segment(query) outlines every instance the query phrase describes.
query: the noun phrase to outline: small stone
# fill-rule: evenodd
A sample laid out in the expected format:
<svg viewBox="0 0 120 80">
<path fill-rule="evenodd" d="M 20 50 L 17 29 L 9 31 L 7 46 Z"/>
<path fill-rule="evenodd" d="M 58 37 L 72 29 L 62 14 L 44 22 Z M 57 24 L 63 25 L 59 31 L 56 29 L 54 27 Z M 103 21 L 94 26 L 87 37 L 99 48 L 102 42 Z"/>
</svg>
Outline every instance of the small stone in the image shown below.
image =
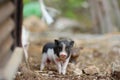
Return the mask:
<svg viewBox="0 0 120 80">
<path fill-rule="evenodd" d="M 75 64 L 71 63 L 67 64 L 69 65 L 69 68 L 74 70 L 76 68 Z"/>
<path fill-rule="evenodd" d="M 44 76 L 48 77 L 50 75 L 46 74 L 42 74 L 42 76 Z"/>
<path fill-rule="evenodd" d="M 90 66 L 84 69 L 83 70 L 84 73 L 90 75 L 98 74 L 100 71 L 98 67 L 94 66 Z"/>
<path fill-rule="evenodd" d="M 83 74 L 81 69 L 77 68 L 74 70 L 74 74 L 76 75 L 80 75 Z"/>
<path fill-rule="evenodd" d="M 17 72 L 18 76 L 19 75 L 23 74 L 21 72 Z"/>
<path fill-rule="evenodd" d="M 51 71 L 49 71 L 48 74 L 53 74 L 53 72 Z"/>
</svg>

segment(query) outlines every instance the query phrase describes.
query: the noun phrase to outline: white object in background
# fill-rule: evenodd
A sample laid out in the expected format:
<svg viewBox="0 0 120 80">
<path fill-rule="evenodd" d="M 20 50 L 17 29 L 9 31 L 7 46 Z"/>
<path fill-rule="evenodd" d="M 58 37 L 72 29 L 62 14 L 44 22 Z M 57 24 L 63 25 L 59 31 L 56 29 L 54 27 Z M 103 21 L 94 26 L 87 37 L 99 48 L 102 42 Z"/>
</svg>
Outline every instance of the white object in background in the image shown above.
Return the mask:
<svg viewBox="0 0 120 80">
<path fill-rule="evenodd" d="M 58 10 L 54 8 L 48 7 L 46 7 L 47 10 L 50 15 L 54 18 L 58 15 L 62 13 Z"/>
<path fill-rule="evenodd" d="M 47 23 L 49 26 L 52 22 L 53 24 L 53 20 L 54 21 L 52 17 L 48 12 L 44 4 L 43 0 L 39 0 L 41 8 L 43 18 Z"/>
<path fill-rule="evenodd" d="M 27 32 L 27 30 L 23 25 L 22 30 L 22 45 L 24 52 L 25 60 L 28 65 L 28 53 L 29 41 L 28 42 L 30 34 L 28 30 Z"/>
</svg>

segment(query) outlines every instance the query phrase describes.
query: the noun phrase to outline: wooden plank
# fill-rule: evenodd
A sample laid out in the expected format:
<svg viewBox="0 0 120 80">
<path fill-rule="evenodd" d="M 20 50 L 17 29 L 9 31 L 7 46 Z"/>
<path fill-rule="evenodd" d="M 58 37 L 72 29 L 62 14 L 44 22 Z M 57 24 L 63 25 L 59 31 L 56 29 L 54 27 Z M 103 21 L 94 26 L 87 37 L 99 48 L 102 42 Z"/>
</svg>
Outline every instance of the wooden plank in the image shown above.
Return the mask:
<svg viewBox="0 0 120 80">
<path fill-rule="evenodd" d="M 10 34 L 6 39 L 7 40 L 3 40 L 5 41 L 1 43 L 3 44 L 0 45 L 0 58 L 3 52 L 4 53 L 7 51 L 5 50 L 10 50 L 11 46 L 13 43 L 13 39 Z"/>
<path fill-rule="evenodd" d="M 0 70 L 4 70 L 3 69 L 8 61 L 9 61 L 10 57 L 11 57 L 12 51 L 8 50 L 7 52 L 6 50 L 6 54 L 5 52 L 1 60 L 3 61 L 1 62 L 0 63 Z"/>
<path fill-rule="evenodd" d="M 3 70 L 1 68 L 0 73 L 0 80 L 4 80 L 3 77 L 4 79 L 3 74 Z"/>
<path fill-rule="evenodd" d="M 13 80 L 18 69 L 18 67 L 22 60 L 23 56 L 23 49 L 19 47 L 17 47 L 14 51 L 11 57 L 11 58 L 7 64 L 4 70 L 4 79 L 7 80 Z"/>
<path fill-rule="evenodd" d="M 2 5 L 6 2 L 11 0 L 0 0 L 0 5 Z"/>
<path fill-rule="evenodd" d="M 4 23 L 0 25 L 0 45 L 4 39 L 5 41 L 5 39 L 11 32 L 14 28 L 15 26 L 15 24 L 12 19 L 8 18 L 10 19 L 7 19 Z"/>
<path fill-rule="evenodd" d="M 0 7 L 0 23 L 1 23 L 6 19 L 14 12 L 15 8 L 14 4 L 10 1 L 4 4 L 4 5 Z"/>
<path fill-rule="evenodd" d="M 11 36 L 7 36 L 9 37 L 0 45 L 0 61 L 2 61 L 2 62 L 0 62 L 1 64 L 3 61 L 3 58 L 4 60 L 6 53 L 7 55 L 8 50 L 9 52 L 12 44 L 13 44 L 13 40 Z"/>
</svg>

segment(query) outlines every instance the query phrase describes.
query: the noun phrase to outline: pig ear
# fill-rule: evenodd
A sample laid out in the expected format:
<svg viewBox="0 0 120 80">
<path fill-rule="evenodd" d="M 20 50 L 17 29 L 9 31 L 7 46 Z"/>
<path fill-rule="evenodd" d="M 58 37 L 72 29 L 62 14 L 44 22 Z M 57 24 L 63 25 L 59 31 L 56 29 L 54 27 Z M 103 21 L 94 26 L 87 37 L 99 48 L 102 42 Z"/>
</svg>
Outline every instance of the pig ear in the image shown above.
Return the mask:
<svg viewBox="0 0 120 80">
<path fill-rule="evenodd" d="M 74 43 L 74 41 L 70 41 L 70 46 L 73 47 Z"/>
<path fill-rule="evenodd" d="M 54 40 L 56 45 L 59 45 L 59 40 Z"/>
</svg>

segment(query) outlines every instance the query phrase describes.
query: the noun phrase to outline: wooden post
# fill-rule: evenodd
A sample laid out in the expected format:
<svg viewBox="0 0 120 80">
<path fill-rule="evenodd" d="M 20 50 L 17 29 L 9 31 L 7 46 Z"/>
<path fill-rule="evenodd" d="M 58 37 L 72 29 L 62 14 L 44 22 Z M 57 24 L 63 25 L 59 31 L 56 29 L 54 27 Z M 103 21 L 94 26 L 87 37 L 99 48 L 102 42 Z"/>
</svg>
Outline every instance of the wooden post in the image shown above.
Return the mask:
<svg viewBox="0 0 120 80">
<path fill-rule="evenodd" d="M 9 37 L 7 36 L 10 35 L 11 31 L 15 28 L 15 24 L 11 18 L 8 18 L 7 20 L 3 22 L 0 26 L 0 36 L 1 34 L 0 39 L 0 45 L 5 39 L 5 38 Z"/>
<path fill-rule="evenodd" d="M 15 42 L 15 46 L 17 46 L 21 47 L 21 33 L 22 27 L 22 23 L 23 15 L 22 17 L 23 7 L 23 0 L 15 0 L 16 9 L 14 17 L 15 19 L 16 27 L 14 33 Z"/>
</svg>

